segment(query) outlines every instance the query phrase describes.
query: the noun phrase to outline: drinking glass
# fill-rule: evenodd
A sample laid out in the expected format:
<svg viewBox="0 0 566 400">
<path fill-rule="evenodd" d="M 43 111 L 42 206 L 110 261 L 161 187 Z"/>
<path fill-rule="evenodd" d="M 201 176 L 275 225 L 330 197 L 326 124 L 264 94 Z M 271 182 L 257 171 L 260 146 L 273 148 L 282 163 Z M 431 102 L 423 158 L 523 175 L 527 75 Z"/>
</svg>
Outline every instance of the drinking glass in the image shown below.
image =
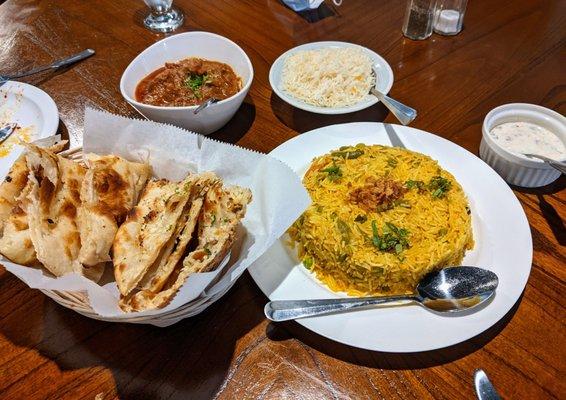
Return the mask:
<svg viewBox="0 0 566 400">
<path fill-rule="evenodd" d="M 183 13 L 177 8 L 172 6 L 173 0 L 144 0 L 144 3 L 150 8 L 151 12 L 144 20 L 144 25 L 149 29 L 156 32 L 170 32 L 176 29 L 182 25 L 184 20 Z"/>
</svg>

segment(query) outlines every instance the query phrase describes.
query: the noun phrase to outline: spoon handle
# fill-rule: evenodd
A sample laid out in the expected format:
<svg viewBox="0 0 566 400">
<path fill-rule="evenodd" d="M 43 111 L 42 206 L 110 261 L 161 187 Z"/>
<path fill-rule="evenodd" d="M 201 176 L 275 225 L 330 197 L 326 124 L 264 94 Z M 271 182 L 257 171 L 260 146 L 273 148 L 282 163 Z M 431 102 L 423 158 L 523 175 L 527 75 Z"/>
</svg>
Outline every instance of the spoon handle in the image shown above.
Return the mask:
<svg viewBox="0 0 566 400">
<path fill-rule="evenodd" d="M 375 88 L 371 88 L 370 90 L 372 94 L 376 96 L 396 117 L 403 125 L 408 125 L 416 118 L 417 114 L 416 110 L 401 103 L 376 90 Z"/>
<path fill-rule="evenodd" d="M 533 154 L 526 153 L 524 156 L 537 158 L 543 161 L 563 174 L 566 174 L 566 163 L 554 160 L 550 158 L 544 156 Z"/>
<path fill-rule="evenodd" d="M 267 318 L 276 322 L 340 312 L 392 302 L 405 300 L 414 301 L 418 299 L 414 296 L 396 295 L 398 296 L 376 297 L 348 298 L 310 300 L 272 301 L 266 304 L 264 311 Z"/>
</svg>

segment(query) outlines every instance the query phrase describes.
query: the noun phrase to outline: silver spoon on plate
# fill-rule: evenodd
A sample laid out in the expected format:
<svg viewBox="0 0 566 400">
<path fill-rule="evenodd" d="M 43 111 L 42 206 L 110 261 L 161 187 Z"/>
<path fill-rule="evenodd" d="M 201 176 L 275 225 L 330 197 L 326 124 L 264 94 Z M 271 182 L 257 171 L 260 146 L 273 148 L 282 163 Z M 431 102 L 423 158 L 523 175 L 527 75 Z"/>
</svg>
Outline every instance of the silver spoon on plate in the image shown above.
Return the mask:
<svg viewBox="0 0 566 400">
<path fill-rule="evenodd" d="M 498 278 L 496 274 L 488 270 L 476 267 L 464 266 L 448 267 L 425 276 L 417 286 L 415 293 L 410 295 L 326 299 L 314 300 L 278 300 L 267 303 L 264 309 L 267 318 L 275 322 L 348 311 L 361 308 L 366 308 L 392 302 L 410 302 L 418 304 L 431 311 L 442 313 L 462 311 L 478 306 L 490 298 L 494 293 L 498 285 Z"/>
<path fill-rule="evenodd" d="M 403 125 L 408 125 L 415 119 L 417 115 L 417 111 L 412 108 L 407 106 L 377 90 L 374 85 L 370 89 L 370 93 L 377 97 L 395 116 Z M 372 74 L 376 79 L 378 75 L 377 70 L 372 66 Z"/>
</svg>

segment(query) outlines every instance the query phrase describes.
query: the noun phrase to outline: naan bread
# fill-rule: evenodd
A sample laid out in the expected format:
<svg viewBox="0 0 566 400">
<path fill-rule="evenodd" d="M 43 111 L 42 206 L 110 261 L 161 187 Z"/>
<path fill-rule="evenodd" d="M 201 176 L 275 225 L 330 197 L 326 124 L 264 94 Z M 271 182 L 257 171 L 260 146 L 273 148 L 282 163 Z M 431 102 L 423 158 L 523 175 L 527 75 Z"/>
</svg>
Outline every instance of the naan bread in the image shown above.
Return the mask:
<svg viewBox="0 0 566 400">
<path fill-rule="evenodd" d="M 142 290 L 121 299 L 119 305 L 125 311 L 136 311 L 159 308 L 166 306 L 185 282 L 189 275 L 200 272 L 205 272 L 213 270 L 219 265 L 226 256 L 235 239 L 236 229 L 240 221 L 244 217 L 247 205 L 251 200 L 251 192 L 247 189 L 235 186 L 224 190 L 220 182 L 216 182 L 208 191 L 204 201 L 203 210 L 199 218 L 199 234 L 197 248 L 188 254 L 181 267 L 173 272 L 163 290 L 157 293 L 147 290 Z"/>
<path fill-rule="evenodd" d="M 163 286 L 182 257 L 188 244 L 192 238 L 197 224 L 206 193 L 212 184 L 218 183 L 219 179 L 214 173 L 206 173 L 198 176 L 198 179 L 192 189 L 190 197 L 181 216 L 178 221 L 172 236 L 162 250 L 159 256 L 154 263 L 148 270 L 138 285 L 139 289 L 151 291 L 157 293 Z"/>
<path fill-rule="evenodd" d="M 78 211 L 78 216 L 81 244 L 78 258 L 81 263 L 91 266 L 111 260 L 109 253 L 115 236 L 119 226 L 125 219 L 129 211 L 136 205 L 141 192 L 151 174 L 151 167 L 147 164 L 131 162 L 117 156 L 100 156 L 93 154 L 87 154 L 85 158 L 88 168 L 82 183 L 80 193 L 81 205 Z"/>
<path fill-rule="evenodd" d="M 4 180 L 0 186 L 0 236 L 2 235 L 5 224 L 9 217 L 16 202 L 16 198 L 20 195 L 27 183 L 28 179 L 28 170 L 24 153 L 15 161 Z"/>
<path fill-rule="evenodd" d="M 38 260 L 42 263 L 44 267 L 57 276 L 75 272 L 97 281 L 102 273 L 102 266 L 84 267 L 78 260 L 78 254 L 81 247 L 79 229 L 77 223 L 77 210 L 80 205 L 80 187 L 86 171 L 84 167 L 79 164 L 51 153 L 36 146 L 28 144 L 26 158 L 30 173 L 28 177 L 30 185 L 29 192 L 26 198 L 22 200 L 23 209 L 27 214 L 31 240 L 36 251 Z"/>
<path fill-rule="evenodd" d="M 171 237 L 178 220 L 190 196 L 192 187 L 197 179 L 197 175 L 189 175 L 184 181 L 176 183 L 163 180 L 155 180 L 149 181 L 144 190 L 137 206 L 132 209 L 126 220 L 119 228 L 113 243 L 113 253 L 114 273 L 118 287 L 122 295 L 127 295 L 133 290 L 143 277 L 146 272 L 159 256 L 161 250 Z"/>
<path fill-rule="evenodd" d="M 26 160 L 26 155 L 22 154 L 15 162 L 0 186 L 0 253 L 11 261 L 20 264 L 29 266 L 38 264 L 35 251 L 29 233 L 29 229 L 26 212 L 22 207 L 22 201 L 29 193 L 31 186 L 28 182 L 29 171 Z M 61 151 L 68 141 L 61 141 L 48 148 L 48 150 L 55 152 Z"/>
</svg>

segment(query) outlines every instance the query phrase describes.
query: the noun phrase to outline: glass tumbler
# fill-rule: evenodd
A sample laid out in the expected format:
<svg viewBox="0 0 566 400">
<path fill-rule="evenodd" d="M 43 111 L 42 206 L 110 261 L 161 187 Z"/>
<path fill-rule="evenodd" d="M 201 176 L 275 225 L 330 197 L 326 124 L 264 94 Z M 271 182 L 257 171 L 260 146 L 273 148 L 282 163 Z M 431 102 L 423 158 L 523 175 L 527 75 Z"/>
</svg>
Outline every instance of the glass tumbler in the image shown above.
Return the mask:
<svg viewBox="0 0 566 400">
<path fill-rule="evenodd" d="M 164 33 L 173 31 L 182 25 L 184 20 L 183 13 L 178 9 L 172 6 L 173 0 L 144 0 L 144 2 L 151 10 L 149 15 L 144 20 L 144 25 L 152 31 Z"/>
<path fill-rule="evenodd" d="M 404 36 L 414 40 L 423 40 L 427 38 L 432 34 L 435 0 L 408 0 L 402 31 L 403 31 Z"/>
</svg>

